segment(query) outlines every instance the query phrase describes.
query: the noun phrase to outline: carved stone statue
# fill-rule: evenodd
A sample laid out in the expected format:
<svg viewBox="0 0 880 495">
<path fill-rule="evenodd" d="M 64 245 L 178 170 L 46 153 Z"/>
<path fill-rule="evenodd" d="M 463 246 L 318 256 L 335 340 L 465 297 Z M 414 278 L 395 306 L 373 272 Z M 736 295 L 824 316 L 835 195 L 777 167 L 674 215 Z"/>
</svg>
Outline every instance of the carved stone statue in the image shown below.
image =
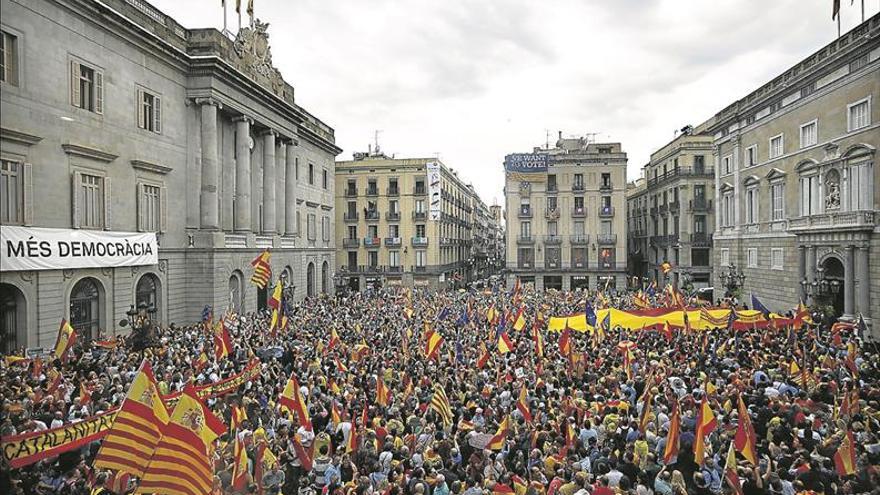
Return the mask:
<svg viewBox="0 0 880 495">
<path fill-rule="evenodd" d="M 243 27 L 237 34 L 233 47 L 242 64 L 245 71 L 251 74 L 258 83 L 272 90 L 272 92 L 280 95 L 283 91 L 283 79 L 280 72 L 273 65 L 271 51 L 268 40 L 268 31 L 269 23 L 262 22 L 255 18 L 252 27 Z"/>
<path fill-rule="evenodd" d="M 829 173 L 826 185 L 825 210 L 830 210 L 839 209 L 841 200 L 840 195 L 839 175 L 836 173 Z"/>
</svg>

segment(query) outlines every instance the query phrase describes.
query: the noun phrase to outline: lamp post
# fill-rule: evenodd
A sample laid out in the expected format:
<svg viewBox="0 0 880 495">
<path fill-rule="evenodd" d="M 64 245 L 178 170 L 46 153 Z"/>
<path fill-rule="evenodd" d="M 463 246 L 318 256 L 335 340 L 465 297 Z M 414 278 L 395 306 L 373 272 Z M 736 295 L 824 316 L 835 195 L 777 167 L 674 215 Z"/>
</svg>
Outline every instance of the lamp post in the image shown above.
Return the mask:
<svg viewBox="0 0 880 495">
<path fill-rule="evenodd" d="M 744 284 L 746 277 L 741 269 L 738 270 L 736 265 L 731 263 L 726 269 L 727 271 L 721 273 L 721 280 L 725 290 L 725 297 L 731 297 L 737 289 L 741 288 Z"/>
<path fill-rule="evenodd" d="M 841 286 L 840 280 L 836 279 L 828 279 L 825 273 L 825 267 L 819 266 L 816 270 L 816 274 L 812 280 L 808 280 L 805 276 L 800 283 L 804 293 L 815 302 L 824 299 L 831 299 L 839 293 Z"/>
<path fill-rule="evenodd" d="M 681 288 L 689 298 L 692 294 L 693 288 L 692 280 L 693 282 L 693 277 L 692 273 L 688 270 L 680 271 L 680 277 L 681 281 L 680 286 Z"/>
<path fill-rule="evenodd" d="M 154 304 L 148 304 L 142 302 L 136 306 L 132 304 L 126 313 L 126 318 L 119 321 L 119 326 L 122 327 L 130 326 L 132 330 L 131 340 L 134 351 L 142 350 L 150 345 L 152 337 L 151 333 L 154 325 L 154 321 L 157 310 Z"/>
<path fill-rule="evenodd" d="M 296 286 L 291 284 L 286 271 L 281 273 L 279 278 L 282 286 L 282 307 L 288 307 L 292 306 L 294 296 L 295 292 Z"/>
</svg>

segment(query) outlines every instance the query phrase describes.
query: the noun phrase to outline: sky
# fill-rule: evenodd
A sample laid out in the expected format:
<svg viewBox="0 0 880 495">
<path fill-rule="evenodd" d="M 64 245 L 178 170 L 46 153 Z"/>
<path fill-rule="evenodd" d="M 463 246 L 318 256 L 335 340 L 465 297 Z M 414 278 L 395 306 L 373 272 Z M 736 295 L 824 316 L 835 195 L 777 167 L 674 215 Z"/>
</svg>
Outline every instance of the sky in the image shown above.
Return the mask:
<svg viewBox="0 0 880 495">
<path fill-rule="evenodd" d="M 344 150 L 336 159 L 350 159 L 353 152 L 366 151 L 377 135 L 382 152 L 400 157 L 438 157 L 474 187 L 487 204 L 503 203 L 503 158 L 507 153 L 526 152 L 555 140 L 560 130 L 565 137 L 594 133 L 597 141 L 621 142 L 628 155 L 628 179 L 638 178 L 652 151 L 664 146 L 684 125 L 700 123 L 835 39 L 838 25 L 831 18 L 831 0 L 255 0 L 255 17 L 270 24 L 268 31 L 274 64 L 294 87 L 297 103 L 335 129 L 337 145 Z M 151 0 L 154 5 L 188 28 L 223 27 L 221 0 Z M 861 22 L 860 1 L 842 1 L 842 32 Z M 865 0 L 866 19 L 880 11 L 880 0 Z M 235 0 L 227 1 L 229 28 L 236 31 Z"/>
</svg>

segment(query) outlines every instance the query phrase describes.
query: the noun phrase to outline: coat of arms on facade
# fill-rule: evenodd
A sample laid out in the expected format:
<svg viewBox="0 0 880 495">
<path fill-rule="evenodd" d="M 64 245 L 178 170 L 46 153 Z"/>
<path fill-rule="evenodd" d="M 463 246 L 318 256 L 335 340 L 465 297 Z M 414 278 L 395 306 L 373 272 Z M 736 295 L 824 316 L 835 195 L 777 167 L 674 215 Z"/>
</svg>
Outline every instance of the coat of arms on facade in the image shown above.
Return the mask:
<svg viewBox="0 0 880 495">
<path fill-rule="evenodd" d="M 262 22 L 255 18 L 251 26 L 241 28 L 236 37 L 233 47 L 243 65 L 245 70 L 253 75 L 257 82 L 268 87 L 276 94 L 280 94 L 283 89 L 283 79 L 279 71 L 273 66 L 268 31 L 269 23 Z"/>
</svg>

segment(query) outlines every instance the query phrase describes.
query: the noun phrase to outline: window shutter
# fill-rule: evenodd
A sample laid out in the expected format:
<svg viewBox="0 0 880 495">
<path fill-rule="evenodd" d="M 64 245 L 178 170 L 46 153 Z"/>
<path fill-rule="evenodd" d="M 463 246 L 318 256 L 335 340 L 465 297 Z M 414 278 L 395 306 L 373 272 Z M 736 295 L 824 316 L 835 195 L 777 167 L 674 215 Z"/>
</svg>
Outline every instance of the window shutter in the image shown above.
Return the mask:
<svg viewBox="0 0 880 495">
<path fill-rule="evenodd" d="M 161 99 L 158 95 L 153 97 L 154 127 L 153 130 L 157 133 L 161 133 Z"/>
<path fill-rule="evenodd" d="M 32 164 L 28 163 L 22 163 L 23 171 L 22 191 L 23 195 L 23 222 L 25 226 L 33 225 L 33 195 L 32 172 Z"/>
<path fill-rule="evenodd" d="M 145 195 L 144 184 L 140 183 L 136 183 L 137 213 L 137 229 L 140 233 L 145 230 L 145 212 L 146 200 Z"/>
<path fill-rule="evenodd" d="M 164 233 L 166 230 L 167 206 L 167 187 L 161 186 L 159 191 L 160 211 L 158 212 L 159 216 L 158 223 L 159 231 Z"/>
<path fill-rule="evenodd" d="M 95 113 L 103 114 L 104 91 L 103 90 L 103 73 L 95 69 Z"/>
<path fill-rule="evenodd" d="M 71 75 L 70 79 L 71 95 L 71 104 L 76 107 L 81 107 L 80 86 L 80 64 L 75 61 L 71 61 Z"/>
<path fill-rule="evenodd" d="M 136 89 L 136 103 L 137 123 L 137 127 L 143 129 L 145 128 L 144 123 L 145 122 L 144 115 L 144 92 L 140 89 Z"/>
<path fill-rule="evenodd" d="M 81 210 L 80 192 L 82 181 L 82 174 L 79 172 L 74 172 L 72 179 L 72 224 L 73 228 L 80 228 Z"/>
<path fill-rule="evenodd" d="M 111 197 L 112 199 L 111 190 L 111 181 L 109 177 L 105 177 L 103 180 L 104 206 L 104 230 L 110 230 L 111 227 L 112 211 L 111 207 L 112 205 Z"/>
</svg>

